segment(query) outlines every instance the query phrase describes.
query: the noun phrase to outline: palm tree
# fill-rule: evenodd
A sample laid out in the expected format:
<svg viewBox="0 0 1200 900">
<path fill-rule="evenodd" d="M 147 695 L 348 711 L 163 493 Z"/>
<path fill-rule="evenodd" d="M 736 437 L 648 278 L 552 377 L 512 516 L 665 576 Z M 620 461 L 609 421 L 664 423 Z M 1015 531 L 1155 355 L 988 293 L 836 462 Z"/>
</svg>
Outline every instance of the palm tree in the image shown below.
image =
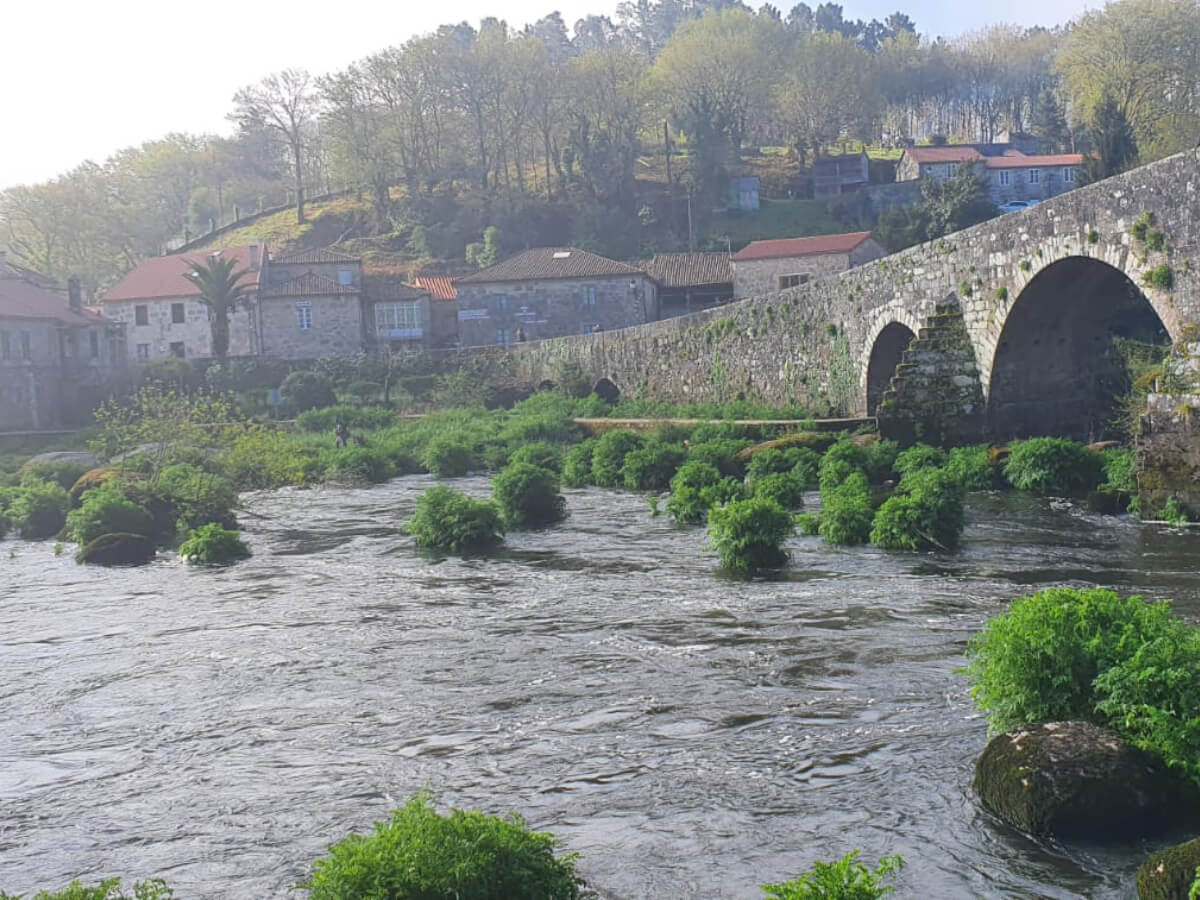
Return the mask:
<svg viewBox="0 0 1200 900">
<path fill-rule="evenodd" d="M 226 361 L 229 345 L 229 315 L 237 309 L 238 304 L 247 302 L 247 294 L 251 289 L 250 285 L 242 282 L 242 278 L 250 274 L 247 268 L 234 273 L 236 259 L 232 257 L 223 257 L 218 253 L 213 253 L 206 262 L 186 261 L 193 267 L 183 275 L 200 290 L 200 300 L 209 310 L 213 354 L 221 362 Z"/>
</svg>

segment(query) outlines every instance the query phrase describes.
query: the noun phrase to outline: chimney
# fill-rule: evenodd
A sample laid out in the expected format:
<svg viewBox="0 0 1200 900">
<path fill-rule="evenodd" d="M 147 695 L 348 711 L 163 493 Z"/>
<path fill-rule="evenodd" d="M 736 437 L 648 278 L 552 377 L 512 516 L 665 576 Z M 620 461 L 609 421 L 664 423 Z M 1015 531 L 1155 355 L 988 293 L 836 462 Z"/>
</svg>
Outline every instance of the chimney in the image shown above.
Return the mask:
<svg viewBox="0 0 1200 900">
<path fill-rule="evenodd" d="M 77 313 L 81 313 L 83 308 L 80 279 L 76 276 L 70 276 L 67 281 L 69 306 L 72 311 Z"/>
<path fill-rule="evenodd" d="M 260 266 L 260 250 L 258 246 L 251 244 L 249 248 L 250 270 L 258 270 Z"/>
</svg>

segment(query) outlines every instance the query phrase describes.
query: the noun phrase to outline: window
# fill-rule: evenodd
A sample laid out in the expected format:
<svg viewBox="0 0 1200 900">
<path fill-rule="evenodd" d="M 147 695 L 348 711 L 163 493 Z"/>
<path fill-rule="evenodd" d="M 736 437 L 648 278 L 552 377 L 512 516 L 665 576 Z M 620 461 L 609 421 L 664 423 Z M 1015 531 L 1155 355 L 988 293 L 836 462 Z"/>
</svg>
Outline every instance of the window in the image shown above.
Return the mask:
<svg viewBox="0 0 1200 900">
<path fill-rule="evenodd" d="M 90 354 L 92 359 L 96 359 L 99 358 L 99 339 L 98 334 L 94 331 L 90 331 L 89 336 Z"/>
<path fill-rule="evenodd" d="M 1029 170 L 1028 179 L 1030 184 L 1036 184 L 1040 183 L 1040 170 L 1035 168 Z"/>
<path fill-rule="evenodd" d="M 136 345 L 136 357 L 139 362 L 149 361 L 150 357 L 150 344 L 146 343 L 140 343 Z"/>
<path fill-rule="evenodd" d="M 338 269 L 337 284 L 345 286 L 353 286 L 353 274 L 351 269 Z"/>
<path fill-rule="evenodd" d="M 6 331 L 0 331 L 0 357 L 4 360 L 9 360 L 11 356 L 10 334 Z"/>
<path fill-rule="evenodd" d="M 412 329 L 421 327 L 421 320 L 419 307 L 417 303 L 396 303 L 392 304 L 375 304 L 375 315 L 377 331 L 383 332 L 399 329 Z"/>
<path fill-rule="evenodd" d="M 583 306 L 590 308 L 594 308 L 596 305 L 596 288 L 593 286 L 588 286 L 584 288 Z"/>
<path fill-rule="evenodd" d="M 185 307 L 185 303 L 171 303 L 171 320 L 172 324 L 182 324 L 186 322 Z"/>
<path fill-rule="evenodd" d="M 783 290 L 805 284 L 810 280 L 810 274 L 789 274 L 778 276 L 777 281 L 779 290 Z"/>
<path fill-rule="evenodd" d="M 1075 171 L 1073 167 L 1065 167 L 1063 170 L 1063 180 L 1067 183 L 1074 183 L 1075 179 Z"/>
<path fill-rule="evenodd" d="M 136 326 L 145 326 L 149 324 L 148 317 L 148 306 L 144 305 L 136 305 L 134 308 Z"/>
<path fill-rule="evenodd" d="M 502 328 L 497 329 L 496 343 L 499 345 L 507 345 L 509 342 L 509 333 L 508 329 Z"/>
<path fill-rule="evenodd" d="M 1002 186 L 1008 186 L 1011 182 L 1011 173 L 1007 170 L 1002 170 L 998 172 L 998 183 Z"/>
<path fill-rule="evenodd" d="M 492 297 L 492 307 L 495 312 L 503 312 L 507 310 L 507 295 L 499 294 Z"/>
<path fill-rule="evenodd" d="M 958 164 L 954 163 L 949 163 L 951 164 L 947 164 L 946 169 L 947 176 L 952 177 L 956 176 L 958 171 Z"/>
<path fill-rule="evenodd" d="M 301 302 L 296 304 L 297 319 L 297 323 L 300 330 L 305 331 L 312 329 L 312 311 L 311 302 Z"/>
<path fill-rule="evenodd" d="M 185 346 L 184 342 L 171 342 L 169 346 L 170 355 L 180 358 L 185 358 Z"/>
<path fill-rule="evenodd" d="M 22 357 L 24 360 L 28 360 L 32 359 L 32 353 L 31 336 L 29 332 L 22 332 L 21 338 L 22 348 Z"/>
</svg>

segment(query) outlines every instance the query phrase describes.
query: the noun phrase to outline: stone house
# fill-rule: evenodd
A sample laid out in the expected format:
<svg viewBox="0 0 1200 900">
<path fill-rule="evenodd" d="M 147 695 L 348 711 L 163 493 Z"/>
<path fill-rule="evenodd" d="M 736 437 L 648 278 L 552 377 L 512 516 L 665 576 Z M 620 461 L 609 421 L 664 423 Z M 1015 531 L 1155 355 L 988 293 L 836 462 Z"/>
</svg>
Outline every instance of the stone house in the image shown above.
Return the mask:
<svg viewBox="0 0 1200 900">
<path fill-rule="evenodd" d="M 847 154 L 818 157 L 813 164 L 811 175 L 814 199 L 829 199 L 845 194 L 859 191 L 870 182 L 869 159 L 865 151 L 855 154 Z"/>
<path fill-rule="evenodd" d="M 734 288 L 732 262 L 726 252 L 705 253 L 657 253 L 646 266 L 647 273 L 657 284 L 659 313 L 661 318 L 684 315 L 728 302 L 733 298 Z"/>
<path fill-rule="evenodd" d="M 528 341 L 601 330 L 614 330 L 658 319 L 657 286 L 644 270 L 576 248 L 537 248 L 520 253 L 485 269 L 456 279 L 460 346 L 467 347 Z"/>
<path fill-rule="evenodd" d="M 844 271 L 888 254 L 885 248 L 874 239 L 871 233 L 866 231 L 844 234 L 754 241 L 732 256 L 734 291 L 734 299 L 760 296 L 804 284 L 815 278 Z"/>
<path fill-rule="evenodd" d="M 36 430 L 83 422 L 89 410 L 102 399 L 106 382 L 124 365 L 122 326 L 83 306 L 78 280 L 71 279 L 66 296 L 22 277 L 18 270 L 7 267 L 4 253 L 0 250 L 0 430 Z"/>
<path fill-rule="evenodd" d="M 258 339 L 255 354 L 267 358 L 297 360 L 359 353 L 364 349 L 365 339 L 360 285 L 339 283 L 317 272 L 309 271 L 284 281 L 264 287 L 253 304 L 251 310 Z"/>
<path fill-rule="evenodd" d="M 367 337 L 373 349 L 413 350 L 430 346 L 432 330 L 432 303 L 429 291 L 380 278 L 368 276 L 365 282 Z"/>
<path fill-rule="evenodd" d="M 430 331 L 426 345 L 431 349 L 442 349 L 457 346 L 459 342 L 458 323 L 458 295 L 453 278 L 445 276 L 422 276 L 415 279 L 414 284 L 417 289 L 427 292 L 430 298 Z"/>
<path fill-rule="evenodd" d="M 1009 144 L 981 144 L 909 148 L 905 150 L 897 167 L 896 181 L 914 181 L 926 178 L 941 180 L 954 177 L 963 166 L 971 166 L 983 177 L 991 200 L 998 204 L 1016 200 L 1039 202 L 1075 188 L 1084 159 L 1083 154 L 1027 154 Z"/>
</svg>

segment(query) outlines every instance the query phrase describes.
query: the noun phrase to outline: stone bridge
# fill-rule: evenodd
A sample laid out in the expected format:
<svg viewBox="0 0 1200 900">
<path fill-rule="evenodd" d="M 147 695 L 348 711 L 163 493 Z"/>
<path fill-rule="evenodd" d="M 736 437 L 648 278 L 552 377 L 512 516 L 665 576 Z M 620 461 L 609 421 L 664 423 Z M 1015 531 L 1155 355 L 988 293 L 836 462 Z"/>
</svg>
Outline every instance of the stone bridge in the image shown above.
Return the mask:
<svg viewBox="0 0 1200 900">
<path fill-rule="evenodd" d="M 625 395 L 681 402 L 748 400 L 804 406 L 815 414 L 878 415 L 882 426 L 898 435 L 944 442 L 1055 434 L 1083 439 L 1103 436 L 1122 377 L 1113 335 L 1161 342 L 1186 340 L 1200 322 L 1200 155 L 1189 151 L 1058 197 L 1025 212 L 1009 215 L 810 284 L 688 316 L 612 332 L 556 339 L 515 347 L 502 364 L 518 382 L 532 386 L 581 374 L 596 384 L 605 378 Z"/>
</svg>

